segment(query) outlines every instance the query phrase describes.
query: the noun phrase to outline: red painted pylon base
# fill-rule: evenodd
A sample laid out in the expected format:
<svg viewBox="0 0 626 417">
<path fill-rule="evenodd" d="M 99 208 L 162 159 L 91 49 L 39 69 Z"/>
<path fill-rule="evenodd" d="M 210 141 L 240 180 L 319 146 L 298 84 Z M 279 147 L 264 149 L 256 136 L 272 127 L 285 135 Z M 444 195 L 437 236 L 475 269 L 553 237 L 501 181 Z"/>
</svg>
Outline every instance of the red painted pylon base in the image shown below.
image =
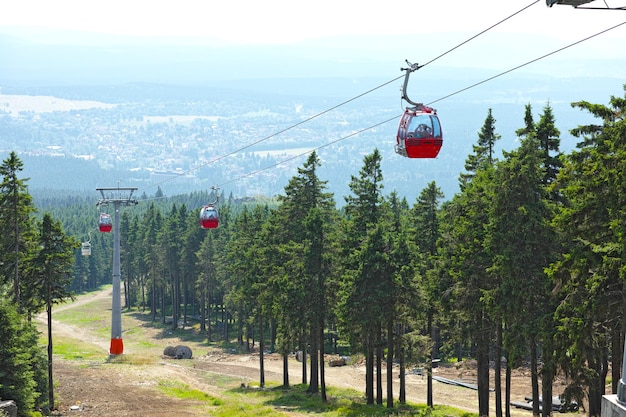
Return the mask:
<svg viewBox="0 0 626 417">
<path fill-rule="evenodd" d="M 123 354 L 123 340 L 120 338 L 113 338 L 115 339 L 111 339 L 110 348 L 110 355 L 119 355 Z"/>
</svg>

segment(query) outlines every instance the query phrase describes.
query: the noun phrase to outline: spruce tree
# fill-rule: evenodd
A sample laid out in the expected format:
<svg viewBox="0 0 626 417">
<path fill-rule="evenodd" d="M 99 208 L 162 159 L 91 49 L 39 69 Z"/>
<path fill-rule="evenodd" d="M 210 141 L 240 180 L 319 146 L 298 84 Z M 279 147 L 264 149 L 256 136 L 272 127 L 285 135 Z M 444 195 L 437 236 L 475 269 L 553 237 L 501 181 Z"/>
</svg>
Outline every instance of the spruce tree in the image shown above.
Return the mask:
<svg viewBox="0 0 626 417">
<path fill-rule="evenodd" d="M 19 416 L 24 417 L 29 416 L 35 405 L 40 394 L 37 390 L 37 384 L 33 367 L 33 358 L 32 353 L 26 346 L 30 339 L 26 337 L 28 325 L 21 315 L 17 313 L 15 304 L 0 298 L 0 329 L 2 329 L 2 341 L 0 345 L 0 398 L 14 400 L 18 408 Z"/>
<path fill-rule="evenodd" d="M 20 281 L 22 273 L 21 268 L 23 259 L 27 256 L 30 250 L 29 244 L 32 240 L 33 231 L 32 216 L 35 210 L 31 197 L 27 189 L 27 178 L 20 179 L 19 174 L 23 169 L 23 163 L 15 152 L 11 152 L 8 158 L 4 160 L 0 166 L 0 174 L 2 178 L 0 185 L 0 223 L 5 227 L 0 239 L 0 252 L 3 256 L 3 261 L 0 265 L 0 276 L 7 280 L 0 284 L 12 283 L 11 291 L 13 301 L 17 305 L 18 311 L 22 311 L 22 305 L 30 301 L 21 299 L 22 286 Z"/>
<path fill-rule="evenodd" d="M 607 349 L 610 353 L 613 382 L 613 393 L 617 392 L 617 380 L 619 382 L 624 339 L 622 323 L 626 309 L 623 296 L 626 256 L 624 237 L 626 233 L 626 184 L 624 180 L 626 169 L 626 94 L 622 97 L 612 96 L 608 105 L 594 104 L 584 101 L 572 103 L 573 107 L 589 112 L 599 122 L 579 126 L 571 130 L 572 134 L 581 139 L 576 149 L 564 159 L 564 165 L 553 185 L 565 200 L 553 222 L 568 244 L 562 257 L 552 265 L 549 272 L 561 297 L 555 316 L 559 324 L 557 352 L 560 365 L 569 378 L 566 394 L 582 399 L 583 393 L 587 393 L 589 415 L 599 415 L 609 366 Z"/>
<path fill-rule="evenodd" d="M 47 212 L 39 225 L 38 242 L 38 251 L 29 263 L 28 274 L 31 280 L 30 284 L 40 291 L 39 297 L 45 301 L 48 330 L 48 399 L 50 409 L 54 408 L 53 374 L 52 365 L 53 360 L 52 351 L 52 304 L 62 302 L 68 298 L 72 298 L 72 294 L 68 290 L 71 280 L 71 273 L 74 261 L 74 250 L 80 246 L 74 238 L 65 235 L 60 222 L 53 219 Z"/>
<path fill-rule="evenodd" d="M 366 364 L 366 400 L 368 404 L 374 404 L 374 361 L 382 323 L 380 311 L 377 307 L 380 295 L 379 283 L 386 259 L 383 255 L 374 253 L 382 242 L 375 239 L 381 235 L 381 230 L 378 224 L 381 219 L 383 208 L 381 159 L 380 152 L 376 149 L 372 154 L 365 156 L 363 166 L 358 177 L 352 176 L 349 186 L 353 194 L 345 197 L 346 202 L 345 213 L 347 220 L 344 225 L 342 245 L 344 249 L 344 276 L 342 281 L 341 319 L 354 347 L 365 354 Z"/>
</svg>

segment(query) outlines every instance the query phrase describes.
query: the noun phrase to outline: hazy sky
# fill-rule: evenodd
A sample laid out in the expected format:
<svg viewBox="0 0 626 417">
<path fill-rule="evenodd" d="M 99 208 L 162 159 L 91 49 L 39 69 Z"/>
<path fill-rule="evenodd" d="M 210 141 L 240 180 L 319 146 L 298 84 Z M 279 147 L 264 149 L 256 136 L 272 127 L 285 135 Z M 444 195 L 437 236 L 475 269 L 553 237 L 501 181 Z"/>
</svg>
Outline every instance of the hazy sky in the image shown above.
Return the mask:
<svg viewBox="0 0 626 417">
<path fill-rule="evenodd" d="M 274 57 L 267 53 L 262 57 L 273 61 L 273 68 L 255 60 L 256 69 L 276 75 L 302 73 L 309 68 L 313 74 L 338 75 L 341 71 L 364 75 L 381 76 L 396 72 L 406 59 L 423 64 L 437 60 L 435 67 L 485 68 L 494 71 L 506 71 L 524 64 L 520 70 L 542 74 L 572 76 L 586 75 L 626 79 L 626 11 L 576 9 L 570 6 L 557 5 L 548 8 L 545 0 L 379 0 L 372 1 L 330 0 L 303 2 L 291 0 L 167 0 L 23 0 L 15 1 L 1 0 L 0 5 L 0 33 L 8 31 L 41 44 L 61 43 L 91 45 L 97 42 L 109 52 L 115 49 L 108 46 L 139 42 L 152 38 L 161 44 L 197 44 L 209 47 L 229 45 L 286 45 L 300 48 L 298 57 L 292 49 Z M 251 70 L 243 63 L 255 58 L 248 56 L 220 58 L 226 64 L 229 78 Z M 61 36 L 37 28 L 65 29 L 115 35 L 106 37 L 72 33 Z M 17 65 L 30 59 L 29 52 L 15 47 L 9 60 Z M 587 6 L 626 7 L 626 0 L 595 0 Z M 235 48 L 222 48 L 203 55 L 208 56 L 227 53 Z M 325 68 L 313 68 L 312 62 Z M 375 66 L 382 61 L 385 68 Z"/>
<path fill-rule="evenodd" d="M 302 2 L 290 0 L 271 0 L 265 1 L 233 0 L 109 0 L 105 1 L 67 0 L 20 0 L 3 2 L 0 6 L 0 26 L 29 26 L 83 30 L 96 32 L 150 36 L 156 35 L 204 37 L 238 43 L 289 43 L 338 35 L 395 34 L 413 35 L 463 31 L 477 33 L 526 7 L 530 7 L 499 26 L 493 31 L 542 34 L 572 40 L 603 30 L 626 20 L 626 11 L 577 10 L 569 6 L 556 6 L 548 8 L 544 0 L 415 0 L 410 2 L 393 0 L 358 1 L 350 0 L 319 0 L 312 2 Z M 626 5 L 626 0 L 595 0 L 591 5 L 603 6 L 605 2 L 612 6 Z M 605 36 L 626 39 L 626 27 L 620 27 Z M 431 38 L 418 38 L 417 43 Z"/>
</svg>

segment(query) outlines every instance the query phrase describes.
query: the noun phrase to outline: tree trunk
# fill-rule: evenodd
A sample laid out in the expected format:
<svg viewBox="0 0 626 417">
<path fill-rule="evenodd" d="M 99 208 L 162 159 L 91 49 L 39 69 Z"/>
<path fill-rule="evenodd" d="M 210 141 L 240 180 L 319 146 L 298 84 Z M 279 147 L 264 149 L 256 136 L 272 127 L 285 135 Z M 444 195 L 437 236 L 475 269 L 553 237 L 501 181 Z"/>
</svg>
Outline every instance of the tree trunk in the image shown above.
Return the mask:
<svg viewBox="0 0 626 417">
<path fill-rule="evenodd" d="M 206 329 L 206 290 L 202 288 L 200 296 L 200 331 L 205 333 Z M 210 335 L 208 335 L 208 340 L 210 343 Z"/>
<path fill-rule="evenodd" d="M 432 378 L 433 360 L 433 349 L 430 349 L 428 357 L 428 363 L 426 364 L 427 382 L 427 405 L 430 409 L 434 407 L 433 396 L 433 382 Z M 433 318 L 432 311 L 429 310 L 427 320 L 427 333 L 432 340 L 432 322 Z"/>
<path fill-rule="evenodd" d="M 289 381 L 289 373 L 288 354 L 285 349 L 285 351 L 282 355 L 283 363 L 283 387 L 288 388 L 290 384 Z"/>
<path fill-rule="evenodd" d="M 552 400 L 553 392 L 552 388 L 554 376 L 554 359 L 552 343 L 548 340 L 544 340 L 542 352 L 543 363 L 541 371 L 542 391 L 542 416 L 545 417 L 552 415 Z"/>
<path fill-rule="evenodd" d="M 271 318 L 270 321 L 270 352 L 272 353 L 276 350 L 275 346 L 277 337 L 277 323 L 275 318 Z"/>
<path fill-rule="evenodd" d="M 320 330 L 319 334 L 320 356 L 319 367 L 320 365 L 320 377 L 321 395 L 321 399 L 324 404 L 328 401 L 327 397 L 325 381 L 325 351 L 324 330 L 323 332 L 324 326 L 324 320 L 321 316 L 319 326 Z"/>
<path fill-rule="evenodd" d="M 141 292 L 141 296 L 142 312 L 145 312 L 146 305 L 145 286 L 145 274 L 142 273 L 140 276 L 140 284 L 139 282 Z"/>
<path fill-rule="evenodd" d="M 621 371 L 624 365 L 622 361 L 624 349 L 626 349 L 625 341 L 626 333 L 626 282 L 622 280 L 622 289 L 621 293 L 622 297 L 622 305 L 619 317 L 618 324 L 615 325 L 615 329 L 613 337 L 612 358 L 613 359 L 612 374 L 613 379 L 612 384 L 612 393 L 616 394 L 617 392 L 619 381 L 622 377 L 626 382 L 626 375 L 621 375 Z"/>
<path fill-rule="evenodd" d="M 302 351 L 302 385 L 306 384 L 308 380 L 307 375 L 307 347 L 306 338 L 302 335 L 300 343 Z"/>
<path fill-rule="evenodd" d="M 188 298 L 187 281 L 185 277 L 186 276 L 183 276 L 182 287 L 183 309 L 182 313 L 183 319 L 183 329 L 187 322 L 188 300 Z"/>
<path fill-rule="evenodd" d="M 48 345 L 47 349 L 48 359 L 48 397 L 50 411 L 55 409 L 54 398 L 53 370 L 53 352 L 52 325 L 52 313 L 51 292 L 49 287 L 48 289 L 48 297 L 46 309 L 47 311 L 48 337 Z"/>
<path fill-rule="evenodd" d="M 166 286 L 164 283 L 161 287 L 161 308 L 162 324 L 166 323 L 165 311 L 166 299 Z"/>
<path fill-rule="evenodd" d="M 502 417 L 502 374 L 501 376 L 502 370 L 501 362 L 502 354 L 502 349 L 503 329 L 502 322 L 498 321 L 496 332 L 496 343 L 494 355 L 495 357 L 494 381 L 495 397 L 495 411 L 496 417 Z"/>
<path fill-rule="evenodd" d="M 311 348 L 310 357 L 310 382 L 308 387 L 307 392 L 312 393 L 319 393 L 319 376 L 318 371 L 319 349 L 318 345 L 319 341 L 319 329 L 317 329 L 317 323 L 312 323 L 310 331 Z"/>
<path fill-rule="evenodd" d="M 487 319 L 480 313 L 478 324 L 479 326 L 477 340 L 477 377 L 478 389 L 479 417 L 488 416 L 490 407 L 489 400 L 489 353 L 490 339 L 489 324 Z"/>
<path fill-rule="evenodd" d="M 243 330 L 244 328 L 243 320 L 242 315 L 242 311 L 240 308 L 238 316 L 237 317 L 237 323 L 238 329 L 237 327 L 238 334 L 237 338 L 239 346 L 243 346 L 244 342 Z"/>
<path fill-rule="evenodd" d="M 172 329 L 175 330 L 178 328 L 178 320 L 180 316 L 179 307 L 179 290 L 178 279 L 175 277 L 172 278 L 171 292 L 172 292 L 171 296 L 172 306 Z"/>
<path fill-rule="evenodd" d="M 152 317 L 152 321 L 155 322 L 156 320 L 156 308 L 157 310 L 156 303 L 156 287 L 154 279 L 152 279 L 151 282 L 151 303 Z"/>
<path fill-rule="evenodd" d="M 399 392 L 399 400 L 400 404 L 406 404 L 406 375 L 405 354 L 405 350 L 401 343 L 402 343 L 400 337 L 399 340 L 398 346 L 399 372 L 400 385 Z M 404 326 L 401 327 L 400 335 L 404 335 Z"/>
<path fill-rule="evenodd" d="M 226 320 L 223 320 L 224 328 L 224 332 L 223 339 L 227 341 L 229 340 L 229 329 L 230 317 L 227 313 L 226 316 Z"/>
<path fill-rule="evenodd" d="M 393 385 L 393 369 L 394 347 L 394 323 L 392 318 L 389 318 L 387 322 L 387 361 L 386 365 L 387 369 L 387 408 L 394 408 Z"/>
<path fill-rule="evenodd" d="M 531 337 L 529 341 L 530 358 L 531 374 L 531 385 L 532 393 L 533 409 L 532 411 L 534 416 L 540 416 L 539 405 L 539 396 L 538 379 L 537 348 L 535 338 Z"/>
<path fill-rule="evenodd" d="M 206 310 L 206 327 L 208 342 L 211 342 L 212 338 L 211 315 L 211 304 L 212 294 L 210 289 L 207 289 L 206 294 L 206 300 L 203 300 L 203 306 L 205 306 Z M 216 322 L 217 324 L 217 320 L 216 318 Z"/>
<path fill-rule="evenodd" d="M 260 388 L 264 388 L 265 383 L 264 364 L 264 321 L 263 314 L 260 314 L 259 323 L 259 329 L 260 333 L 259 342 L 259 348 L 260 370 Z"/>
<path fill-rule="evenodd" d="M 123 282 L 124 290 L 124 308 L 127 308 L 125 309 L 130 310 L 130 292 L 128 280 L 125 279 Z"/>
<path fill-rule="evenodd" d="M 373 344 L 369 341 L 366 354 L 366 403 L 369 405 L 374 404 L 374 349 Z"/>
<path fill-rule="evenodd" d="M 506 356 L 507 360 L 506 362 L 505 381 L 505 413 L 506 417 L 511 417 L 510 407 L 511 395 L 511 383 L 512 369 L 511 358 L 507 352 Z"/>
<path fill-rule="evenodd" d="M 601 414 L 601 407 L 602 397 L 604 393 L 604 384 L 606 372 L 602 369 L 609 365 L 605 355 L 594 352 L 591 352 L 588 359 L 589 367 L 597 372 L 597 376 L 591 379 L 589 383 L 588 402 L 588 417 L 599 417 Z"/>
<path fill-rule="evenodd" d="M 617 324 L 613 326 L 611 334 L 611 352 L 612 364 L 611 368 L 612 386 L 611 394 L 616 394 L 621 376 L 623 353 L 624 345 L 623 347 L 624 337 L 622 334 L 620 324 Z M 624 320 L 619 320 L 621 324 Z M 623 314 L 619 317 L 624 317 Z M 624 376 L 625 380 L 626 376 Z"/>
<path fill-rule="evenodd" d="M 383 353 L 382 334 L 382 323 L 377 323 L 376 348 L 376 403 L 380 405 L 383 403 L 383 395 L 382 372 Z"/>
</svg>

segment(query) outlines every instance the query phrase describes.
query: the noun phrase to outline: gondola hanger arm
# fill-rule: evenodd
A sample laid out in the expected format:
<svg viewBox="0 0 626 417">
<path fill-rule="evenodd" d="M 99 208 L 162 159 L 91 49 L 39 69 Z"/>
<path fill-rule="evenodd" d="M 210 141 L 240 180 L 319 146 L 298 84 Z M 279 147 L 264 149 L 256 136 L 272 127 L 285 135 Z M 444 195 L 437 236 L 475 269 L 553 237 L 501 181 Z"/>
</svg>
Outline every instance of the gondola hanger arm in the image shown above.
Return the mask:
<svg viewBox="0 0 626 417">
<path fill-rule="evenodd" d="M 413 64 L 407 60 L 405 60 L 408 66 L 407 68 L 401 68 L 402 71 L 405 71 L 405 76 L 404 83 L 402 89 L 402 99 L 412 105 L 413 105 L 415 110 L 419 110 L 419 109 L 423 108 L 423 103 L 418 103 L 413 101 L 408 97 L 407 92 L 407 88 L 410 74 L 415 71 L 422 67 L 417 63 Z"/>
</svg>

